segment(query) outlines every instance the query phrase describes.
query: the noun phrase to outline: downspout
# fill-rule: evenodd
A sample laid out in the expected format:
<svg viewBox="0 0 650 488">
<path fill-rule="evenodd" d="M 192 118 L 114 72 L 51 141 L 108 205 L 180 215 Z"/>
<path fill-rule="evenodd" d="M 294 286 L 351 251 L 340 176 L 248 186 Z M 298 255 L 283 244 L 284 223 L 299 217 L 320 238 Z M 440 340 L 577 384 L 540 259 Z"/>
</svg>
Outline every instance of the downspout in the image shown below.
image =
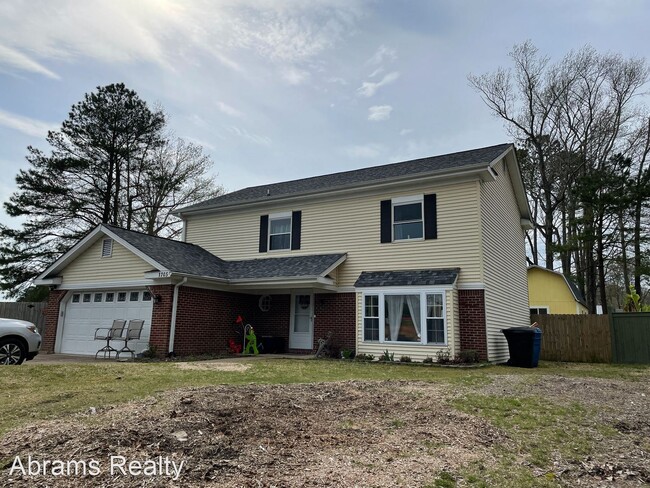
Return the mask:
<svg viewBox="0 0 650 488">
<path fill-rule="evenodd" d="M 173 299 L 172 314 L 170 328 L 169 345 L 168 350 L 169 356 L 174 356 L 174 347 L 175 331 L 177 311 L 177 307 L 179 288 L 183 285 L 189 280 L 186 276 L 183 280 L 176 284 L 174 288 Z"/>
</svg>

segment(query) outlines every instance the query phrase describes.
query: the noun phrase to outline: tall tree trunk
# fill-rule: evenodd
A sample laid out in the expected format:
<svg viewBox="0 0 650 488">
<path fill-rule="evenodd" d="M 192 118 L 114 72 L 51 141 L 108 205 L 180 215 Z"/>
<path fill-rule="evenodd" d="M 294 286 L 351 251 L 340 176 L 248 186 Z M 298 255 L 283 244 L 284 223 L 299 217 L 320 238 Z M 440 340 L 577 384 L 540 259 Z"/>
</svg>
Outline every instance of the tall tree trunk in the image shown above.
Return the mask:
<svg viewBox="0 0 650 488">
<path fill-rule="evenodd" d="M 604 218 L 601 212 L 597 220 L 596 231 L 596 239 L 597 251 L 596 262 L 598 274 L 598 285 L 600 294 L 600 298 L 603 314 L 608 314 L 606 280 L 605 281 L 606 273 L 604 255 L 603 229 L 604 223 Z"/>
<path fill-rule="evenodd" d="M 545 267 L 548 269 L 554 269 L 553 237 L 553 217 L 551 196 L 551 192 L 545 192 L 545 206 L 546 204 L 544 224 L 545 238 Z"/>
<path fill-rule="evenodd" d="M 634 231 L 633 235 L 634 245 L 634 285 L 636 292 L 640 296 L 642 296 L 641 282 L 642 266 L 641 235 L 642 231 L 641 222 L 643 207 L 640 197 L 635 204 L 634 209 Z"/>
<path fill-rule="evenodd" d="M 625 211 L 624 207 L 619 210 L 619 226 L 621 250 L 621 264 L 623 273 L 624 285 L 624 290 L 630 285 L 630 281 L 627 258 L 627 244 L 625 224 L 624 215 Z"/>
</svg>

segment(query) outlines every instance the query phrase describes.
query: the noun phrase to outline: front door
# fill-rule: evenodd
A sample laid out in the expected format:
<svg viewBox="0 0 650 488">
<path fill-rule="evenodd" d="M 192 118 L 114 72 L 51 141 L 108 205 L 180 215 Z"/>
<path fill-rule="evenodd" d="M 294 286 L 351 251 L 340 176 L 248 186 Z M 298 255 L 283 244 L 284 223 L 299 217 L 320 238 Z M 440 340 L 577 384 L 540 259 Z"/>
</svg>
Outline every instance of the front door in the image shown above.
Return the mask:
<svg viewBox="0 0 650 488">
<path fill-rule="evenodd" d="M 304 349 L 313 350 L 313 295 L 309 294 L 292 294 L 291 317 L 289 344 L 289 349 Z"/>
</svg>

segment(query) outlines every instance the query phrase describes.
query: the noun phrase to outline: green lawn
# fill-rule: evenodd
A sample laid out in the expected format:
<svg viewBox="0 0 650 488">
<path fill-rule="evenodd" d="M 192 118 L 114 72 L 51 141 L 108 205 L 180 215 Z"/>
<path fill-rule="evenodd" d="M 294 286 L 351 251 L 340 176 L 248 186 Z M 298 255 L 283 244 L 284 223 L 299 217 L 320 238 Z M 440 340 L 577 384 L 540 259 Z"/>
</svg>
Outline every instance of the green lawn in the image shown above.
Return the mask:
<svg viewBox="0 0 650 488">
<path fill-rule="evenodd" d="M 450 408 L 485 418 L 493 425 L 506 432 L 517 446 L 515 452 L 496 448 L 499 461 L 491 466 L 470 466 L 462 473 L 443 473 L 429 486 L 456 486 L 455 478 L 464 479 L 463 486 L 541 486 L 558 486 L 552 476 L 533 477 L 530 469 L 521 467 L 521 457 L 525 458 L 528 466 L 548 469 L 557 453 L 567 460 L 591 455 L 596 448 L 583 422 L 598 413 L 599 405 L 584 406 L 576 402 L 560 403 L 547 400 L 529 391 L 490 394 L 480 390 L 487 386 L 497 384 L 501 375 L 518 376 L 525 384 L 532 384 L 543 376 L 553 375 L 571 379 L 592 378 L 625 383 L 634 389 L 634 385 L 646 385 L 650 376 L 650 367 L 638 366 L 543 363 L 536 370 L 493 366 L 472 369 L 450 368 L 412 364 L 373 364 L 350 361 L 263 359 L 246 362 L 249 368 L 244 371 L 222 371 L 180 368 L 178 364 L 169 362 L 145 363 L 30 364 L 25 366 L 0 368 L 0 386 L 4 394 L 0 407 L 0 434 L 40 419 L 52 419 L 93 407 L 97 408 L 142 398 L 175 388 L 216 385 L 305 383 L 350 380 L 409 380 L 433 382 L 454 386 L 453 390 L 462 393 L 448 400 Z M 597 431 L 604 439 L 618 434 L 605 426 Z"/>
<path fill-rule="evenodd" d="M 412 380 L 435 381 L 468 385 L 489 383 L 501 374 L 535 375 L 546 374 L 636 380 L 649 369 L 643 367 L 542 363 L 539 368 L 533 370 L 495 366 L 472 369 L 429 367 L 401 364 L 375 364 L 347 361 L 269 359 L 251 361 L 249 369 L 243 372 L 234 372 L 180 369 L 176 363 L 167 362 L 151 363 L 122 363 L 46 364 L 0 369 L 0 391 L 4 392 L 0 408 L 0 434 L 36 419 L 49 419 L 68 413 L 82 411 L 90 407 L 100 407 L 140 398 L 173 388 L 229 384 L 272 384 L 351 380 Z"/>
</svg>

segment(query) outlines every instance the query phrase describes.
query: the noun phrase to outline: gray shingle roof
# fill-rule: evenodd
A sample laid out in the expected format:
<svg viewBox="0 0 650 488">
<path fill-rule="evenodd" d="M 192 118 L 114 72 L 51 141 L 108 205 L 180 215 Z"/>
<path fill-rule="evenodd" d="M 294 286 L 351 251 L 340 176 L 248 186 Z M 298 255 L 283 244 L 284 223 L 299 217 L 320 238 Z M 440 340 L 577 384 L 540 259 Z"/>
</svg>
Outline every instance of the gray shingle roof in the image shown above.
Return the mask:
<svg viewBox="0 0 650 488">
<path fill-rule="evenodd" d="M 110 225 L 102 224 L 124 240 L 171 271 L 186 274 L 227 279 L 227 266 L 226 262 L 199 246 L 183 242 L 148 235 L 143 233 L 127 230 Z"/>
<path fill-rule="evenodd" d="M 339 260 L 345 256 L 345 254 L 328 254 L 324 255 L 318 255 L 272 258 L 257 259 L 228 262 L 228 270 L 230 279 L 257 279 L 272 278 L 295 277 L 310 277 L 319 276 L 332 266 Z"/>
<path fill-rule="evenodd" d="M 346 254 L 337 254 L 313 255 L 231 261 L 225 261 L 212 254 L 199 246 L 183 242 L 152 236 L 138 232 L 127 230 L 110 225 L 102 224 L 116 235 L 169 270 L 176 273 L 230 280 L 309 277 L 320 276 Z"/>
<path fill-rule="evenodd" d="M 355 283 L 355 287 L 361 288 L 372 287 L 413 286 L 424 286 L 451 285 L 456 281 L 457 277 L 460 272 L 460 268 L 452 268 L 450 269 L 432 269 L 418 270 L 396 271 L 388 271 L 362 272 Z"/>
<path fill-rule="evenodd" d="M 193 205 L 178 210 L 178 214 L 203 209 L 225 207 L 242 203 L 262 201 L 271 197 L 275 198 L 289 196 L 327 191 L 339 188 L 353 187 L 395 178 L 412 176 L 416 177 L 452 169 L 465 169 L 482 164 L 487 165 L 493 161 L 511 146 L 511 144 L 502 144 L 488 147 L 438 156 L 419 159 L 307 178 L 246 188 Z"/>
<path fill-rule="evenodd" d="M 566 280 L 576 300 L 577 301 L 586 307 L 587 306 L 586 301 L 580 289 L 576 283 L 572 280 L 568 278 L 566 278 Z"/>
</svg>

